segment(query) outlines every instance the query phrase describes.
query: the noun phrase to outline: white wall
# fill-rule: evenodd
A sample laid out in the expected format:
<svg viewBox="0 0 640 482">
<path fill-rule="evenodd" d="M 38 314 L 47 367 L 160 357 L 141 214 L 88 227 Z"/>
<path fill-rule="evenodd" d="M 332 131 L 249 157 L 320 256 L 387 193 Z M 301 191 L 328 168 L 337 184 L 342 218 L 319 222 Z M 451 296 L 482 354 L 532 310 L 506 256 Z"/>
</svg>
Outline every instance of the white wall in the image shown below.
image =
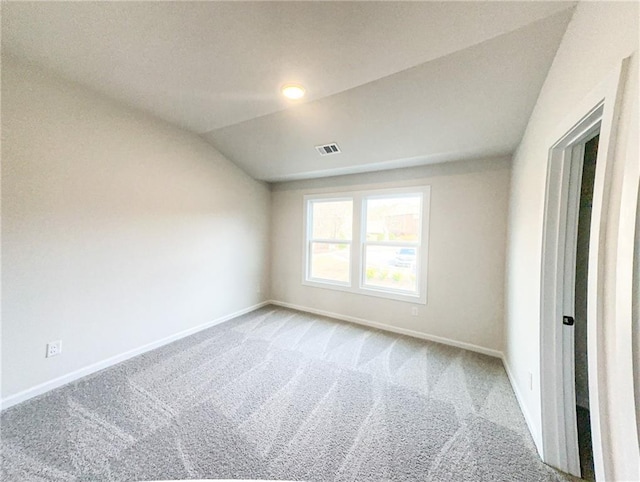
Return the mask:
<svg viewBox="0 0 640 482">
<path fill-rule="evenodd" d="M 506 359 L 513 375 L 516 388 L 522 395 L 523 409 L 528 415 L 539 447 L 541 424 L 539 372 L 541 242 L 548 149 L 556 141 L 551 134 L 569 111 L 615 69 L 623 59 L 638 48 L 638 4 L 634 2 L 584 2 L 579 4 L 556 55 L 521 143 L 514 157 L 510 201 L 507 274 L 506 337 Z M 631 154 L 628 147 L 638 143 L 638 132 L 630 127 L 632 118 L 637 115 L 638 75 L 637 53 L 632 63 L 624 97 L 615 154 L 620 160 Z M 616 182 L 611 191 L 610 221 L 607 230 L 615 229 L 615 220 L 620 207 L 620 189 L 619 176 L 616 169 Z M 632 467 L 635 463 L 617 461 L 616 466 L 622 471 L 623 466 Z M 528 373 L 533 373 L 533 390 L 529 388 Z M 623 458 L 625 450 L 620 447 L 620 452 L 609 456 Z M 624 472 L 615 474 L 616 479 L 624 480 Z M 611 344 L 616 337 L 606 336 Z M 615 439 L 618 435 L 608 434 Z"/>
<path fill-rule="evenodd" d="M 268 296 L 269 187 L 251 179 L 200 138 L 36 69 L 28 68 L 3 55 L 2 84 L 2 395 L 5 399 L 44 382 L 259 303 Z M 63 355 L 45 359 L 47 341 L 63 340 Z"/>
<path fill-rule="evenodd" d="M 274 300 L 313 309 L 336 313 L 473 345 L 490 350 L 501 351 L 503 345 L 504 273 L 507 206 L 510 170 L 508 158 L 482 161 L 449 163 L 413 168 L 277 184 L 272 188 L 272 240 L 271 293 Z M 426 306 L 399 301 L 302 285 L 303 255 L 303 195 L 354 190 L 410 186 L 431 185 L 431 195 Z M 418 306 L 419 316 L 411 316 L 411 309 Z"/>
</svg>

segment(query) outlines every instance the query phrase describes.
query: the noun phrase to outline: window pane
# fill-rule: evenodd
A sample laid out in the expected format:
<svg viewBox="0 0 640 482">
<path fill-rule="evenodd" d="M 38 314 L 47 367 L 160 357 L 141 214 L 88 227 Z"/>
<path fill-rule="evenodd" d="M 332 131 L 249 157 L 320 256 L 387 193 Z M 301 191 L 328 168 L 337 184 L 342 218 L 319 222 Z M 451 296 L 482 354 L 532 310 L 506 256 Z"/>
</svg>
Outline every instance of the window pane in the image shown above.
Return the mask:
<svg viewBox="0 0 640 482">
<path fill-rule="evenodd" d="M 416 278 L 417 254 L 417 247 L 412 247 L 366 246 L 365 259 L 365 273 L 364 282 L 366 286 L 385 288 L 410 292 L 416 292 L 417 288 Z"/>
<path fill-rule="evenodd" d="M 370 198 L 366 200 L 366 241 L 410 241 L 415 242 L 419 241 L 420 221 L 420 208 L 423 198 L 419 195 L 402 196 L 379 198 Z"/>
<path fill-rule="evenodd" d="M 312 228 L 312 239 L 330 239 L 351 240 L 352 234 L 352 220 L 353 202 L 350 200 L 342 200 L 340 201 L 313 201 L 311 204 L 313 225 Z"/>
<path fill-rule="evenodd" d="M 348 283 L 350 270 L 350 245 L 346 244 L 330 243 L 312 243 L 311 250 L 311 267 L 310 274 L 311 278 L 328 280 Z"/>
</svg>

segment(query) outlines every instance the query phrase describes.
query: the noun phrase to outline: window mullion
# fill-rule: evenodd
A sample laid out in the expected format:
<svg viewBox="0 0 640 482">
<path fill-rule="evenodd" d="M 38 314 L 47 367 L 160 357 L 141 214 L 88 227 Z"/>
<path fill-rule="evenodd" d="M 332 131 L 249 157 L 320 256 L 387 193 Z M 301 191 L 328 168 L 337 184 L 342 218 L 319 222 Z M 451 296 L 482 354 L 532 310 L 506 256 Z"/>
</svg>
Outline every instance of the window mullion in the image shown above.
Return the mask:
<svg viewBox="0 0 640 482">
<path fill-rule="evenodd" d="M 376 246 L 399 247 L 412 247 L 419 248 L 422 244 L 419 242 L 413 242 L 405 241 L 407 242 L 399 241 L 391 241 L 387 242 L 383 241 L 367 241 L 365 240 L 361 243 L 365 246 Z"/>
<path fill-rule="evenodd" d="M 351 272 L 351 279 L 352 287 L 357 290 L 361 288 L 362 256 L 361 240 L 362 212 L 362 196 L 356 193 L 353 197 L 353 216 L 352 235 L 353 243 L 351 247 L 351 257 L 352 261 Z"/>
<path fill-rule="evenodd" d="M 353 240 L 343 239 L 336 239 L 316 238 L 310 238 L 309 241 L 315 243 L 336 244 L 351 244 Z"/>
</svg>

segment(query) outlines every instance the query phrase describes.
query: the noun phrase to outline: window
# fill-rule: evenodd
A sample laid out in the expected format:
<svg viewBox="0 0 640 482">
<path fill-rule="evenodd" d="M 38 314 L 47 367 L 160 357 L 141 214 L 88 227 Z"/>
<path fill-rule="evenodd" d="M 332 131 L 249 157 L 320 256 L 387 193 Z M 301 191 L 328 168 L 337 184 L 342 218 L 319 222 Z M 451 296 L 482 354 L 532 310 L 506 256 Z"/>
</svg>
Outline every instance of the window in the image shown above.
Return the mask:
<svg viewBox="0 0 640 482">
<path fill-rule="evenodd" d="M 363 245 L 364 263 L 364 286 L 372 288 L 417 294 L 417 265 L 420 242 L 422 194 L 410 194 L 408 195 L 386 195 L 382 197 L 364 197 L 365 223 Z"/>
<path fill-rule="evenodd" d="M 308 269 L 308 279 L 349 285 L 350 279 L 353 203 L 352 199 L 336 199 L 334 200 L 309 200 L 308 205 L 308 240 L 307 247 Z"/>
<path fill-rule="evenodd" d="M 395 190 L 365 191 L 331 195 L 305 196 L 305 257 L 306 267 L 303 279 L 303 284 L 419 303 L 426 303 L 426 247 L 428 220 L 429 187 Z"/>
</svg>

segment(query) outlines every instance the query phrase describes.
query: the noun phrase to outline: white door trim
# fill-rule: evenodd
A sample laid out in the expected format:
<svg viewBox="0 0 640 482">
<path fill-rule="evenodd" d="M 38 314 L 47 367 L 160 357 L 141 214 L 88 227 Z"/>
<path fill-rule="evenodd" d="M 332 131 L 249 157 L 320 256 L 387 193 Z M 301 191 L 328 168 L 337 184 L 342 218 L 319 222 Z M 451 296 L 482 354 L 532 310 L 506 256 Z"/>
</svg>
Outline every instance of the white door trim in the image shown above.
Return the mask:
<svg viewBox="0 0 640 482">
<path fill-rule="evenodd" d="M 542 437 L 541 456 L 546 463 L 576 476 L 580 475 L 575 409 L 573 328 L 562 325 L 562 315 L 573 316 L 575 235 L 583 153 L 580 146 L 596 132 L 600 132 L 594 189 L 589 251 L 588 310 L 588 324 L 589 389 L 592 438 L 596 475 L 599 480 L 608 480 L 611 472 L 609 458 L 604 455 L 610 450 L 608 418 L 600 416 L 605 408 L 606 392 L 603 340 L 601 335 L 605 321 L 604 301 L 604 245 L 617 123 L 624 76 L 628 62 L 626 58 L 615 71 L 593 91 L 557 126 L 549 152 L 542 244 L 540 362 Z"/>
<path fill-rule="evenodd" d="M 543 422 L 542 440 L 543 444 L 543 458 L 545 462 L 573 475 L 580 476 L 575 402 L 574 327 L 562 325 L 563 314 L 574 317 L 575 269 L 575 255 L 582 166 L 585 142 L 600 130 L 604 104 L 599 104 L 559 141 L 551 148 L 548 172 L 543 246 L 541 326 L 542 355 L 541 360 L 542 418 Z"/>
</svg>

